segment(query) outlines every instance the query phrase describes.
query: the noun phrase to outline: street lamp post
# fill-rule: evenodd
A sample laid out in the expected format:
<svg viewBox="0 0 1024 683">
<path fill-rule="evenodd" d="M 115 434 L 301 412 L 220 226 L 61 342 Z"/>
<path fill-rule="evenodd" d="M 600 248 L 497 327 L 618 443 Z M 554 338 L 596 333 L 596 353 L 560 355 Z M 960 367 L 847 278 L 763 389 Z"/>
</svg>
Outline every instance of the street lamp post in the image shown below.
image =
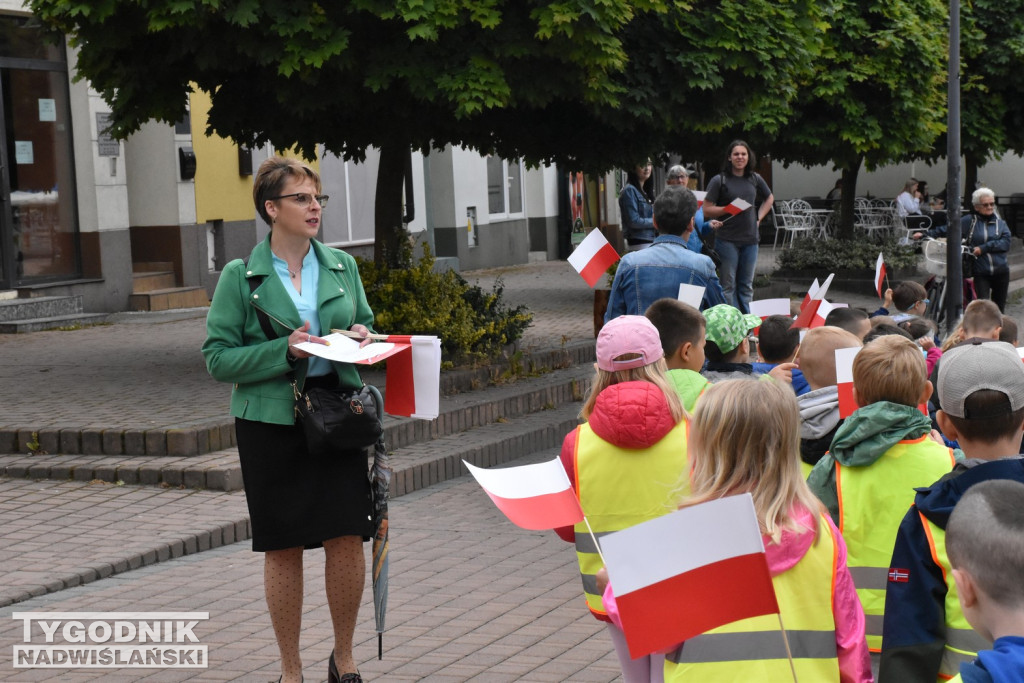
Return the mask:
<svg viewBox="0 0 1024 683">
<path fill-rule="evenodd" d="M 945 305 L 947 332 L 951 331 L 961 316 L 963 301 L 963 278 L 961 252 L 961 199 L 960 188 L 961 166 L 960 114 L 960 0 L 949 0 L 949 49 L 948 72 L 947 173 L 946 191 L 948 224 L 947 229 L 947 281 Z"/>
</svg>

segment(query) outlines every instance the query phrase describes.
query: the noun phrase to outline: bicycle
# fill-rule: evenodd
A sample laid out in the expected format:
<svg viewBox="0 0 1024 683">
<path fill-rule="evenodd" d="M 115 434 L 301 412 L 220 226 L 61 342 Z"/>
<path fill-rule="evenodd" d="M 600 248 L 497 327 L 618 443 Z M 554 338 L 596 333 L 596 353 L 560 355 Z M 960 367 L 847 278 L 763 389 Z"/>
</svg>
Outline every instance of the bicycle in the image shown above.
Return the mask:
<svg viewBox="0 0 1024 683">
<path fill-rule="evenodd" d="M 945 238 L 935 238 L 925 237 L 922 241 L 922 252 L 925 258 L 925 270 L 932 275 L 925 284 L 929 302 L 926 308 L 925 316 L 934 321 L 939 329 L 940 337 L 945 337 L 951 331 L 947 324 L 944 328 L 945 318 L 945 300 L 947 289 L 947 242 Z M 963 282 L 963 307 L 976 298 L 973 279 L 964 277 Z M 961 244 L 961 256 L 970 253 L 970 247 Z"/>
</svg>

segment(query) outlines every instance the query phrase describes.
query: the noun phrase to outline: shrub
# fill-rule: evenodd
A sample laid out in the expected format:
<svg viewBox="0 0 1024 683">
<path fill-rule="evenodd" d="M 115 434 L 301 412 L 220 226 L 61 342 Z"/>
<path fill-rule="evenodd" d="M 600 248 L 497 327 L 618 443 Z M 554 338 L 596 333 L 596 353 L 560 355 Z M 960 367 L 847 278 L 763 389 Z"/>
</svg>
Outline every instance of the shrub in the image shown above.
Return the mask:
<svg viewBox="0 0 1024 683">
<path fill-rule="evenodd" d="M 435 335 L 440 339 L 444 366 L 492 360 L 498 356 L 506 345 L 518 340 L 532 321 L 532 314 L 522 305 L 511 308 L 502 300 L 503 288 L 499 279 L 490 292 L 471 285 L 455 271 L 434 272 L 434 260 L 428 246 L 424 244 L 424 253 L 417 263 L 413 262 L 411 244 L 406 240 L 400 260 L 402 267 L 396 269 L 377 265 L 371 261 L 357 259 L 368 302 L 375 314 L 375 328 L 381 331 L 405 334 Z"/>
<path fill-rule="evenodd" d="M 881 242 L 862 240 L 816 239 L 806 239 L 796 240 L 792 246 L 782 251 L 778 257 L 778 268 L 797 270 L 819 269 L 833 271 L 840 269 L 873 270 L 879 253 L 883 253 L 887 267 L 894 269 L 911 269 L 917 264 L 919 257 L 913 246 L 901 246 L 895 237 L 889 237 Z"/>
</svg>

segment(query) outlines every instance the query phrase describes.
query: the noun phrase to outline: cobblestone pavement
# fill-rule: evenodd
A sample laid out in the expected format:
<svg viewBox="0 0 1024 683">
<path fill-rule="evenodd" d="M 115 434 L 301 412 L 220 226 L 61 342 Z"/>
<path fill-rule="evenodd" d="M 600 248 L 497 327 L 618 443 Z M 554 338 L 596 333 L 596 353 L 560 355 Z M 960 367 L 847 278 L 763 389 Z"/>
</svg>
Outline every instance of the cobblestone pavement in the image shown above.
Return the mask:
<svg viewBox="0 0 1024 683">
<path fill-rule="evenodd" d="M 526 532 L 508 522 L 471 478 L 463 477 L 391 501 L 390 589 L 383 661 L 377 661 L 371 590 L 368 579 L 357 632 L 356 658 L 367 681 L 610 681 L 618 678 L 618 665 L 603 627 L 587 613 L 581 593 L 573 548 L 549 532 Z M 262 560 L 246 541 L 144 567 L 0 609 L 0 681 L 179 681 L 272 681 L 279 675 L 276 648 L 262 593 Z M 194 629 L 201 643 L 209 647 L 210 669 L 196 671 L 140 669 L 98 670 L 13 669 L 11 648 L 22 641 L 22 625 L 10 615 L 30 611 L 207 611 L 211 618 Z M 97 544 L 96 553 L 115 552 L 119 541 L 126 549 L 146 534 L 167 539 L 188 526 L 187 511 L 194 508 L 196 517 L 207 516 L 214 507 L 225 520 L 241 501 L 241 495 L 148 490 L 132 486 L 119 490 L 68 482 L 67 501 L 53 512 L 66 521 L 75 505 L 122 507 L 130 503 L 143 510 L 91 529 L 74 520 L 79 531 Z M 333 639 L 323 589 L 323 553 L 319 550 L 307 552 L 302 647 L 307 681 L 323 680 Z M 49 491 L 20 485 L 21 497 L 36 498 L 39 506 Z M 16 481 L 0 482 L 0 496 L 6 499 Z M 161 525 L 155 498 L 162 499 L 167 525 Z M 38 511 L 30 527 L 47 528 Z M 553 449 L 527 461 L 555 458 Z M 104 509 L 100 518 L 114 516 Z"/>
</svg>

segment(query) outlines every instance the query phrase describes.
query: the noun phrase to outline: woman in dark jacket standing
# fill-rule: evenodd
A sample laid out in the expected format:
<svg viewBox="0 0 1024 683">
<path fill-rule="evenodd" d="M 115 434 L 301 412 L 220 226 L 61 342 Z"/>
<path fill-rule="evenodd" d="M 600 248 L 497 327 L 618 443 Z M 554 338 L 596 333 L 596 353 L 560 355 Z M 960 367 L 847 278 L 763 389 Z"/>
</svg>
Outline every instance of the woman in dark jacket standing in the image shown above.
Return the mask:
<svg viewBox="0 0 1024 683">
<path fill-rule="evenodd" d="M 264 591 L 281 656 L 281 681 L 297 683 L 303 679 L 299 645 L 303 591 L 303 549 L 323 546 L 326 555 L 325 584 L 334 631 L 334 650 L 329 661 L 329 681 L 361 682 L 353 657 L 352 640 L 365 579 L 365 564 L 362 543 L 372 535 L 370 486 L 367 475 L 367 459 L 364 451 L 340 452 L 321 459 L 308 456 L 301 426 L 295 424 L 292 378 L 300 389 L 314 387 L 359 387 L 361 382 L 354 365 L 330 362 L 295 348 L 300 342 L 319 342 L 333 328 L 350 329 L 366 338 L 373 320 L 354 261 L 347 253 L 327 247 L 314 239 L 320 227 L 322 207 L 327 203 L 317 172 L 296 160 L 274 157 L 261 164 L 252 188 L 256 210 L 272 228 L 268 238 L 254 248 L 247 261 L 235 260 L 224 266 L 207 319 L 208 335 L 202 349 L 210 374 L 217 380 L 232 383 L 231 413 L 236 419 L 236 436 L 252 530 L 254 551 L 265 553 Z M 275 335 L 265 334 L 257 310 L 264 312 Z"/>
<path fill-rule="evenodd" d="M 653 203 L 654 199 L 652 174 L 653 168 L 650 159 L 636 165 L 634 170 L 627 173 L 627 183 L 618 197 L 624 237 L 630 252 L 648 247 L 658 235 L 653 223 Z"/>
<path fill-rule="evenodd" d="M 1004 313 L 1009 283 L 1009 269 L 1007 257 L 1011 241 L 1011 234 L 1006 223 L 996 212 L 995 194 L 991 189 L 982 187 L 972 193 L 973 214 L 961 217 L 961 236 L 977 259 L 974 265 L 974 287 L 979 298 L 990 298 Z M 947 226 L 943 225 L 930 229 L 927 234 L 933 237 L 945 236 Z M 920 238 L 924 233 L 914 233 L 914 239 Z"/>
</svg>

